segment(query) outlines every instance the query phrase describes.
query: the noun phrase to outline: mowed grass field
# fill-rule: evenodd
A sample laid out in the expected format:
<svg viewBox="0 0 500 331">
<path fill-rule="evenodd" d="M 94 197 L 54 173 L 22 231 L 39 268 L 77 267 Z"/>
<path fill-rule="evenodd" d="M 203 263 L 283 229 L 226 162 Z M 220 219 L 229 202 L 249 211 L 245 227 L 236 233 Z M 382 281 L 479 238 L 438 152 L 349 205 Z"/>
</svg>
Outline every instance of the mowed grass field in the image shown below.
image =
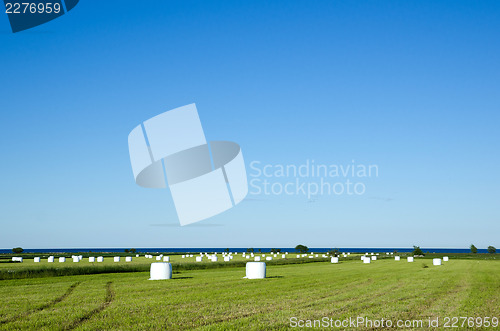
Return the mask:
<svg viewBox="0 0 500 331">
<path fill-rule="evenodd" d="M 0 281 L 0 329 L 7 330 L 27 329 L 32 330 L 163 330 L 190 329 L 213 330 L 249 330 L 290 329 L 292 319 L 313 320 L 325 317 L 340 320 L 361 317 L 390 320 L 425 320 L 439 318 L 441 329 L 445 317 L 461 316 L 474 317 L 500 317 L 500 260 L 451 260 L 440 266 L 432 266 L 432 260 L 417 258 L 414 263 L 397 262 L 392 259 L 381 260 L 366 265 L 359 260 L 346 261 L 336 264 L 325 262 L 283 265 L 268 265 L 266 279 L 256 280 L 244 279 L 245 267 L 174 271 L 174 279 L 161 281 L 149 281 L 149 272 L 118 273 L 4 280 Z M 360 329 L 370 329 L 360 324 Z"/>
</svg>

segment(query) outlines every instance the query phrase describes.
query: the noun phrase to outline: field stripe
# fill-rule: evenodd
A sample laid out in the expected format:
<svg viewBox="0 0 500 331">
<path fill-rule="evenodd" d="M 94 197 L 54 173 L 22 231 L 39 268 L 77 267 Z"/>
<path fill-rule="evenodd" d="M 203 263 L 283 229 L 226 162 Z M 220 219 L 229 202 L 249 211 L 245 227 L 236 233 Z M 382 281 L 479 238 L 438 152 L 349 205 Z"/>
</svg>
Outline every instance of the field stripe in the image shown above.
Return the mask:
<svg viewBox="0 0 500 331">
<path fill-rule="evenodd" d="M 73 322 L 69 325 L 63 328 L 63 330 L 72 330 L 89 320 L 95 315 L 101 312 L 105 309 L 111 304 L 114 299 L 115 295 L 115 293 L 112 286 L 113 282 L 108 282 L 106 285 L 106 295 L 105 299 L 101 304 L 101 305 L 86 314 Z"/>
<path fill-rule="evenodd" d="M 1 325 L 17 321 L 30 315 L 37 312 L 50 308 L 63 301 L 68 297 L 81 282 L 77 282 L 73 284 L 72 284 L 65 293 L 61 296 L 39 307 L 30 310 L 21 314 L 12 317 L 5 320 L 0 321 L 0 325 Z"/>
</svg>

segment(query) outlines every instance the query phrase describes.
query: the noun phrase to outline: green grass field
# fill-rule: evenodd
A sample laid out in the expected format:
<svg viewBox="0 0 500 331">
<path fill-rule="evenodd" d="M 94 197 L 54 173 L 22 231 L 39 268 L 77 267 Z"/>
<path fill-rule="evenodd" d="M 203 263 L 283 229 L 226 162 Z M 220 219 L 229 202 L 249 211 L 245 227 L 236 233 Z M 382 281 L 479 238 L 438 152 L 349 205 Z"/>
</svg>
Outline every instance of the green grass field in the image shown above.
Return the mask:
<svg viewBox="0 0 500 331">
<path fill-rule="evenodd" d="M 199 270 L 174 270 L 174 279 L 161 281 L 149 281 L 149 272 L 108 273 L 104 274 L 0 280 L 0 329 L 7 330 L 27 329 L 46 330 L 164 330 L 187 329 L 222 330 L 242 329 L 246 330 L 289 329 L 293 318 L 300 320 L 318 320 L 324 317 L 342 320 L 350 318 L 364 317 L 372 320 L 389 319 L 394 323 L 398 320 L 422 320 L 425 327 L 429 318 L 438 319 L 442 328 L 445 317 L 500 317 L 500 260 L 465 260 L 453 259 L 441 266 L 433 266 L 430 259 L 418 259 L 413 263 L 388 259 L 365 265 L 357 257 L 337 264 L 318 261 L 313 263 L 273 265 L 268 263 L 267 278 L 260 280 L 245 280 L 245 267 L 229 267 Z M 5 263 L 1 268 L 44 268 L 43 263 L 36 264 L 27 261 L 17 264 Z M 152 259 L 138 258 L 132 264 L 148 266 Z M 420 329 L 417 324 L 407 329 Z M 105 264 L 113 265 L 111 257 Z M 172 262 L 183 263 L 175 257 Z M 371 329 L 360 324 L 360 329 Z"/>
</svg>

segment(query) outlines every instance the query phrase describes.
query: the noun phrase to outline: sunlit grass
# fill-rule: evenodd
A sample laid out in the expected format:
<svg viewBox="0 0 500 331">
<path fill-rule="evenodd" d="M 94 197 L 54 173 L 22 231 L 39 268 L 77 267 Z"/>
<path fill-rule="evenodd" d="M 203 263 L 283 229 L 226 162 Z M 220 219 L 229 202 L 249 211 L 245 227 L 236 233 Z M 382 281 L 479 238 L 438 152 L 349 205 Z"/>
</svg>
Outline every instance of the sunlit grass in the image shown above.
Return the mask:
<svg viewBox="0 0 500 331">
<path fill-rule="evenodd" d="M 427 259 L 428 268 L 422 268 L 420 260 L 410 263 L 388 259 L 365 265 L 355 260 L 338 264 L 323 262 L 288 265 L 268 265 L 267 278 L 262 280 L 244 280 L 245 269 L 240 267 L 197 270 L 177 270 L 172 280 L 150 281 L 148 272 L 72 276 L 6 280 L 0 281 L 0 329 L 56 329 L 73 328 L 85 330 L 110 329 L 134 330 L 157 329 L 169 330 L 176 329 L 287 329 L 293 316 L 302 319 L 320 319 L 325 316 L 336 319 L 363 316 L 375 319 L 424 319 L 448 316 L 500 316 L 500 261 L 452 260 L 441 266 L 433 266 Z"/>
</svg>

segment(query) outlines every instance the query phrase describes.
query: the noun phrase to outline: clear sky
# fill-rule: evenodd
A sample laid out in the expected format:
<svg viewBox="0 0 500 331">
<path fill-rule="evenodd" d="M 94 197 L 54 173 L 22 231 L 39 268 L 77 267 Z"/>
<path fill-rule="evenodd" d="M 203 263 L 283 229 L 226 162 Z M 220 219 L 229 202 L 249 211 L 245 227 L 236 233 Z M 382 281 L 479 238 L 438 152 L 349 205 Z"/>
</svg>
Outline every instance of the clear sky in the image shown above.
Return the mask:
<svg viewBox="0 0 500 331">
<path fill-rule="evenodd" d="M 71 12 L 51 22 L 13 35 L 6 14 L 0 14 L 1 111 L 0 150 L 0 248 L 143 247 L 290 247 L 300 243 L 313 247 L 437 247 L 500 246 L 500 152 L 500 1 L 150 1 L 81 1 Z M 207 140 L 230 140 L 240 144 L 250 178 L 252 162 L 301 165 L 308 160 L 327 165 L 376 164 L 379 176 L 361 179 L 367 190 L 361 195 L 318 195 L 312 198 L 302 195 L 251 195 L 232 210 L 191 226 L 180 227 L 169 190 L 143 189 L 134 183 L 128 152 L 127 135 L 136 125 L 166 110 L 196 102 Z M 296 178 L 270 178 L 278 183 Z"/>
</svg>

